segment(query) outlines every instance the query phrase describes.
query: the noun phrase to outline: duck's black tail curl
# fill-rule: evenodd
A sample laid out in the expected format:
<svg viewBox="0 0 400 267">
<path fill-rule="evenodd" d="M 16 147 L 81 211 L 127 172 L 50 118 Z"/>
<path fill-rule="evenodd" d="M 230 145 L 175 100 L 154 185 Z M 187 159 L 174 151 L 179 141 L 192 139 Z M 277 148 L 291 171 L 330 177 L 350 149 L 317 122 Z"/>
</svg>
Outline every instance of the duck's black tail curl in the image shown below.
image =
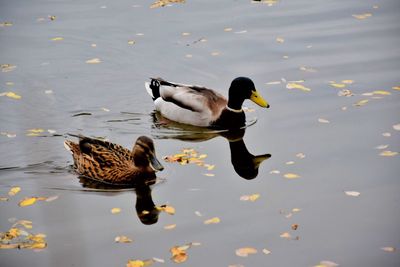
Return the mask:
<svg viewBox="0 0 400 267">
<path fill-rule="evenodd" d="M 154 101 L 158 98 L 160 97 L 160 81 L 156 79 L 152 78 L 150 83 L 146 82 L 145 85 L 147 91 Z"/>
</svg>

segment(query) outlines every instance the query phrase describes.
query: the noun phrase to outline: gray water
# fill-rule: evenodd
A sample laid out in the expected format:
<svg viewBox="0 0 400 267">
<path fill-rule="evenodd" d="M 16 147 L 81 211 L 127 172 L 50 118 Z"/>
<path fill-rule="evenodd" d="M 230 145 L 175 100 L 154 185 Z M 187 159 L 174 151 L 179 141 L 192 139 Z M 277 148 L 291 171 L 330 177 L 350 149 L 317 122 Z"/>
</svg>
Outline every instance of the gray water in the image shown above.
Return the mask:
<svg viewBox="0 0 400 267">
<path fill-rule="evenodd" d="M 387 252 L 382 247 L 398 248 L 400 244 L 399 219 L 399 154 L 389 157 L 378 155 L 384 150 L 399 152 L 400 132 L 392 127 L 399 123 L 400 91 L 391 88 L 400 85 L 400 24 L 399 18 L 400 4 L 397 0 L 351 1 L 314 0 L 279 1 L 273 5 L 248 1 L 190 1 L 150 10 L 151 1 L 37 1 L 0 1 L 0 23 L 12 22 L 12 26 L 0 26 L 0 64 L 11 64 L 17 68 L 2 67 L 0 74 L 0 93 L 15 92 L 21 99 L 0 96 L 0 196 L 10 198 L 0 202 L 0 232 L 7 232 L 16 220 L 31 220 L 34 226 L 29 232 L 46 234 L 47 247 L 39 251 L 28 249 L 0 249 L 0 266 L 125 266 L 129 259 L 164 259 L 164 263 L 155 262 L 154 266 L 174 266 L 169 248 L 193 242 L 202 243 L 187 250 L 188 258 L 181 266 L 313 266 L 328 260 L 343 266 L 400 266 L 399 251 Z M 257 122 L 246 129 L 241 146 L 245 145 L 252 155 L 271 154 L 271 158 L 262 163 L 255 179 L 244 179 L 237 173 L 231 160 L 232 143 L 221 135 L 209 133 L 193 143 L 193 135 L 182 139 L 180 128 L 167 128 L 154 120 L 153 105 L 143 86 L 149 77 L 161 77 L 172 81 L 209 86 L 226 95 L 231 80 L 238 76 L 250 76 L 261 94 L 272 106 L 268 110 L 259 108 L 249 101 L 244 104 L 256 111 L 247 113 L 247 119 Z M 68 132 L 103 138 L 130 148 L 139 135 L 148 135 L 154 139 L 158 158 L 178 153 L 186 147 L 207 155 L 204 162 L 216 165 L 213 171 L 194 165 L 163 162 L 165 170 L 159 174 L 158 182 L 143 193 L 148 205 L 150 193 L 155 205 L 168 204 L 176 209 L 174 216 L 163 212 L 149 225 L 141 223 L 135 208 L 140 192 L 129 190 L 99 190 L 81 183 L 71 168 L 72 158 L 62 145 Z M 346 86 L 355 96 L 337 96 L 341 88 L 334 88 L 329 81 L 354 80 Z M 17 206 L 24 197 L 59 197 L 51 202 L 40 201 L 29 207 Z M 236 256 L 236 250 L 244 247 L 256 248 L 258 253 L 243 257 Z M 287 82 L 300 80 L 310 91 L 286 88 Z M 115 243 L 114 237 L 127 235 L 134 242 L 123 244 Z M 256 201 L 240 201 L 242 195 L 260 194 Z M 9 189 L 15 185 L 23 189 L 15 196 L 8 196 Z M 29 129 L 44 129 L 38 136 L 27 136 Z M 377 90 L 384 90 L 391 95 L 362 95 Z M 220 223 L 205 225 L 204 220 L 219 217 Z M 284 173 L 299 174 L 298 179 L 286 179 Z M 92 58 L 100 58 L 100 64 L 86 64 Z M 351 15 L 372 13 L 363 20 Z M 345 195 L 345 191 L 360 192 L 358 197 Z M 121 214 L 110 214 L 113 207 L 121 208 Z M 370 100 L 364 106 L 353 105 L 363 99 Z M 164 226 L 176 223 L 176 229 L 165 230 Z M 291 239 L 279 237 L 286 232 L 291 235 Z M 389 145 L 383 149 L 375 149 L 381 145 Z M 242 152 L 237 157 L 243 163 Z M 266 256 L 262 249 L 272 252 Z"/>
</svg>

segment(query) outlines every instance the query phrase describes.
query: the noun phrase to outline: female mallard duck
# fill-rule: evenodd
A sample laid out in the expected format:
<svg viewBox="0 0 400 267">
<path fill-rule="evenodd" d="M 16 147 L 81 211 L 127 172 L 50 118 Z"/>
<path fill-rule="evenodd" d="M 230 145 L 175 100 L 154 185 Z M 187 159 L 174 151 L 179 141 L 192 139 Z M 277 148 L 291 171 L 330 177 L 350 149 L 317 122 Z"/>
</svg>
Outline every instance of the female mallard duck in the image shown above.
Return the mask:
<svg viewBox="0 0 400 267">
<path fill-rule="evenodd" d="M 156 110 L 160 112 L 165 117 L 170 120 L 176 121 L 181 123 L 204 127 L 221 128 L 226 129 L 239 128 L 245 126 L 245 115 L 242 108 L 243 100 L 250 99 L 255 103 L 262 107 L 268 108 L 269 104 L 265 101 L 257 91 L 251 79 L 244 77 L 238 77 L 233 80 L 229 89 L 229 98 L 227 99 L 219 93 L 201 86 L 189 85 L 174 83 L 166 81 L 160 78 L 152 78 L 150 82 L 145 83 L 146 89 L 154 101 Z"/>
<path fill-rule="evenodd" d="M 131 185 L 140 183 L 144 179 L 151 178 L 155 178 L 155 172 L 163 170 L 163 167 L 157 159 L 155 153 L 154 145 L 152 139 L 145 136 L 139 137 L 135 143 L 131 151 L 117 144 L 104 141 L 83 136 L 79 136 L 79 144 L 68 140 L 64 142 L 65 146 L 72 154 L 74 162 L 74 166 L 79 174 L 98 181 L 110 184 L 121 185 Z"/>
</svg>

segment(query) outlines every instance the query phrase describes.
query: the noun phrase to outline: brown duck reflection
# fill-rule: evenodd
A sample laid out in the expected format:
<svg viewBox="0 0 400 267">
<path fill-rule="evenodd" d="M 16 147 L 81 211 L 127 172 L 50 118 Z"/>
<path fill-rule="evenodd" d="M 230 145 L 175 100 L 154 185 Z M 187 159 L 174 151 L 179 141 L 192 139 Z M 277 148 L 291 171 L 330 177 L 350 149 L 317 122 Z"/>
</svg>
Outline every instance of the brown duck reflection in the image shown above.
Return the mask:
<svg viewBox="0 0 400 267">
<path fill-rule="evenodd" d="M 141 183 L 137 183 L 134 188 L 132 185 L 115 185 L 103 183 L 83 176 L 79 176 L 79 181 L 83 187 L 93 189 L 95 189 L 95 191 L 102 192 L 109 194 L 116 193 L 120 193 L 126 191 L 135 191 L 136 195 L 136 202 L 135 207 L 137 215 L 140 221 L 145 225 L 149 225 L 157 223 L 160 211 L 153 201 L 152 196 L 152 185 L 156 184 L 156 179 L 152 178 L 146 180 Z"/>
<path fill-rule="evenodd" d="M 231 154 L 231 162 L 236 173 L 241 177 L 248 180 L 256 178 L 258 174 L 258 169 L 262 162 L 270 158 L 272 154 L 253 155 L 248 150 L 243 139 L 245 132 L 245 128 L 234 130 L 219 130 L 205 129 L 197 127 L 180 124 L 166 119 L 157 113 L 153 113 L 153 117 L 154 127 L 157 128 L 157 134 L 153 134 L 154 137 L 160 139 L 175 139 L 192 142 L 201 142 L 209 140 L 218 136 L 222 136 L 228 140 Z"/>
</svg>

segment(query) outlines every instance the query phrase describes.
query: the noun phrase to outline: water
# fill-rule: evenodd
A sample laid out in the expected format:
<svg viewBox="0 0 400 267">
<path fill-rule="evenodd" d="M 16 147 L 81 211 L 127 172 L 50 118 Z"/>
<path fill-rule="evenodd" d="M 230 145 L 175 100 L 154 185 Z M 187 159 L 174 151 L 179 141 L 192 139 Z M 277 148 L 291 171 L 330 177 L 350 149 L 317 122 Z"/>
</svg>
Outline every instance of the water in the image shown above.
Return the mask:
<svg viewBox="0 0 400 267">
<path fill-rule="evenodd" d="M 25 219 L 34 222 L 30 232 L 46 234 L 47 248 L 40 250 L 0 250 L 1 266 L 124 266 L 129 259 L 163 258 L 165 266 L 174 266 L 169 248 L 193 242 L 202 243 L 187 250 L 188 258 L 183 266 L 315 266 L 325 259 L 344 266 L 398 266 L 400 259 L 398 252 L 385 252 L 382 247 L 400 247 L 399 221 L 398 166 L 399 156 L 385 157 L 378 155 L 384 150 L 399 152 L 399 133 L 392 126 L 399 123 L 399 92 L 391 88 L 399 85 L 399 15 L 400 5 L 396 0 L 356 1 L 282 1 L 272 6 L 248 1 L 189 1 L 169 7 L 150 9 L 151 1 L 1 1 L 0 6 L 0 22 L 12 22 L 12 26 L 0 28 L 0 63 L 16 65 L 15 70 L 0 73 L 1 92 L 15 91 L 22 99 L 0 96 L 0 144 L 0 195 L 5 197 L 12 186 L 21 186 L 21 192 L 1 203 L 0 232 L 8 231 L 15 220 Z M 182 137 L 179 130 L 161 127 L 153 119 L 153 104 L 144 89 L 144 81 L 153 76 L 179 82 L 206 85 L 226 94 L 229 83 L 235 76 L 249 76 L 272 107 L 268 110 L 261 110 L 249 102 L 244 103 L 257 112 L 246 114 L 250 121 L 256 118 L 257 122 L 246 129 L 241 142 L 234 144 L 219 134 L 211 134 Z M 154 137 L 158 157 L 176 154 L 186 147 L 208 155 L 204 162 L 216 165 L 213 171 L 193 164 L 163 163 L 165 167 L 156 184 L 137 192 L 128 189 L 112 191 L 82 184 L 70 168 L 71 156 L 63 147 L 66 132 L 106 138 L 129 148 L 140 134 Z M 247 156 L 231 158 L 232 146 L 243 152 L 243 144 L 252 155 L 271 154 L 270 158 L 261 163 L 256 179 L 244 179 L 235 171 L 234 164 L 246 162 Z M 146 225 L 141 222 L 137 211 L 154 205 L 168 204 L 176 209 L 175 215 L 155 211 Z M 29 196 L 59 197 L 51 202 L 40 201 L 29 207 L 18 207 L 19 200 Z M 328 81 L 354 80 L 346 86 L 355 96 L 338 96 L 339 88 L 334 88 Z M 299 81 L 312 91 L 286 89 L 285 81 Z M 236 256 L 234 251 L 243 247 L 254 247 L 258 252 L 247 257 Z M 133 243 L 119 244 L 113 241 L 119 234 L 133 238 Z M 255 202 L 239 200 L 242 195 L 260 194 Z M 375 90 L 387 90 L 391 95 L 362 96 Z M 219 217 L 220 223 L 207 225 L 202 222 L 213 217 Z M 27 136 L 29 129 L 44 129 L 38 136 Z M 299 179 L 285 179 L 284 173 L 299 174 Z M 362 193 L 357 197 L 347 196 L 343 191 L 356 191 Z M 88 65 L 85 61 L 98 57 L 102 63 Z M 373 14 L 365 19 L 356 19 L 352 14 Z M 370 101 L 361 107 L 352 105 L 363 99 Z M 121 214 L 110 214 L 113 207 L 121 208 Z M 164 225 L 177 224 L 174 230 L 165 230 Z M 292 236 L 290 240 L 279 236 L 286 232 Z M 380 145 L 389 145 L 385 150 L 375 149 Z M 290 229 L 294 223 L 298 225 L 297 231 Z M 263 248 L 272 252 L 268 255 L 262 253 Z M 320 117 L 331 123 L 319 123 Z M 64 40 L 51 41 L 58 36 Z"/>
</svg>

